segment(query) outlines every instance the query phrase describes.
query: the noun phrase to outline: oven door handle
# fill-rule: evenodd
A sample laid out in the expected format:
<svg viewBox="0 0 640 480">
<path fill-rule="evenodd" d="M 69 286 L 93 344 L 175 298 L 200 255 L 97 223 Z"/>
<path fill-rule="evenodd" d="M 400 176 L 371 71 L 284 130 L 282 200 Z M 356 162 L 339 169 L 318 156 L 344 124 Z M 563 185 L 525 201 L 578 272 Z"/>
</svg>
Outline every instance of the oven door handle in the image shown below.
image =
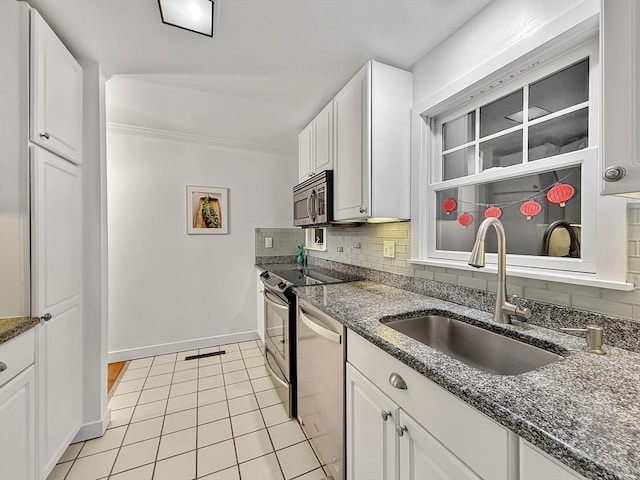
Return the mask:
<svg viewBox="0 0 640 480">
<path fill-rule="evenodd" d="M 264 297 L 266 302 L 271 306 L 276 309 L 281 309 L 279 310 L 284 311 L 288 312 L 289 308 L 289 306 L 280 302 L 279 302 L 275 299 L 278 299 L 266 289 L 264 291 Z"/>
<path fill-rule="evenodd" d="M 306 326 L 319 335 L 336 344 L 341 344 L 342 339 L 342 335 L 330 330 L 314 321 L 311 316 L 305 313 L 301 307 L 299 310 L 299 316 L 302 321 Z"/>
<path fill-rule="evenodd" d="M 280 386 L 287 388 L 289 387 L 288 383 L 282 380 L 278 374 L 274 370 L 269 361 L 269 356 L 275 358 L 269 349 L 265 348 L 266 352 L 265 357 L 265 366 L 272 380 L 276 380 L 276 382 L 280 384 Z"/>
</svg>

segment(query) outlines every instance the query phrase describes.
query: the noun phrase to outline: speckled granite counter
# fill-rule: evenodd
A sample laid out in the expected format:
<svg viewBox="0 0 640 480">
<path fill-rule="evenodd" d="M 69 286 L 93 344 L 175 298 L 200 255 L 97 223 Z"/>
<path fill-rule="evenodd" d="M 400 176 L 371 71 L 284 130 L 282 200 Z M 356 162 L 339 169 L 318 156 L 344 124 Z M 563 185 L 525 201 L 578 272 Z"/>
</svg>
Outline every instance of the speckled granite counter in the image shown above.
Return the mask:
<svg viewBox="0 0 640 480">
<path fill-rule="evenodd" d="M 39 324 L 40 320 L 38 317 L 10 317 L 6 318 L 0 318 L 0 344 L 1 344 L 30 329 Z"/>
<path fill-rule="evenodd" d="M 417 371 L 586 477 L 596 479 L 639 479 L 640 473 L 640 354 L 608 346 L 609 355 L 599 356 L 586 352 L 584 339 L 540 327 L 518 322 L 513 325 L 498 325 L 491 320 L 492 314 L 369 281 L 360 281 L 351 283 L 295 288 L 296 294 Z M 535 370 L 515 376 L 502 376 L 477 370 L 418 342 L 380 323 L 381 318 L 397 316 L 408 312 L 445 311 L 470 318 L 473 323 L 561 354 L 565 359 Z"/>
</svg>

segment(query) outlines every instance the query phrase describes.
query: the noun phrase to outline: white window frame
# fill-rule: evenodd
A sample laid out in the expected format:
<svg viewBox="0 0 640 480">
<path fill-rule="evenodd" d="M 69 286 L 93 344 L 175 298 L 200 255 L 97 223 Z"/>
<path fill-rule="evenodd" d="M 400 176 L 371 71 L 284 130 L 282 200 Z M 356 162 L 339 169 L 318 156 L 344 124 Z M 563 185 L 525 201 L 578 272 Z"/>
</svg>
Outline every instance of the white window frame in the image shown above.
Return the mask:
<svg viewBox="0 0 640 480">
<path fill-rule="evenodd" d="M 516 68 L 512 65 L 484 80 L 475 89 L 469 88 L 424 111 L 413 111 L 413 155 L 414 193 L 412 197 L 412 263 L 471 270 L 468 264 L 469 252 L 436 250 L 436 191 L 451 188 L 501 180 L 582 164 L 582 206 L 581 258 L 565 258 L 507 254 L 507 270 L 510 275 L 625 290 L 633 288 L 632 284 L 626 283 L 626 203 L 599 196 L 600 176 L 599 150 L 601 126 L 600 102 L 601 96 L 601 82 L 598 39 L 592 37 L 572 50 L 559 46 L 555 56 L 546 61 L 534 51 L 520 59 Z M 456 118 L 524 87 L 527 96 L 528 85 L 575 63 L 589 56 L 589 101 L 585 103 L 530 121 L 524 120 L 524 125 L 509 130 L 524 129 L 523 145 L 527 145 L 527 126 L 589 106 L 589 131 L 588 148 L 499 169 L 495 169 L 442 182 L 441 124 Z M 496 272 L 496 254 L 486 254 L 487 272 Z M 606 235 L 602 232 L 623 231 L 625 235 Z M 476 133 L 479 128 L 479 119 L 476 115 Z"/>
</svg>

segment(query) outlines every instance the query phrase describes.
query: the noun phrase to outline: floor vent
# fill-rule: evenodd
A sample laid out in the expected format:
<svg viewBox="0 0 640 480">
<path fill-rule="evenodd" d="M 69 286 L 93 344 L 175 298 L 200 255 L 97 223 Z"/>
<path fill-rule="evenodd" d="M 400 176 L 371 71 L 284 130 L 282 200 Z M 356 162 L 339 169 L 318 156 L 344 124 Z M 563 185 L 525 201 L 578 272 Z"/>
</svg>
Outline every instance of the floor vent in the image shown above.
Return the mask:
<svg viewBox="0 0 640 480">
<path fill-rule="evenodd" d="M 188 356 L 185 357 L 185 361 L 208 357 L 221 355 L 227 353 L 223 350 L 221 351 L 213 352 L 209 353 L 205 353 L 196 355 Z"/>
</svg>

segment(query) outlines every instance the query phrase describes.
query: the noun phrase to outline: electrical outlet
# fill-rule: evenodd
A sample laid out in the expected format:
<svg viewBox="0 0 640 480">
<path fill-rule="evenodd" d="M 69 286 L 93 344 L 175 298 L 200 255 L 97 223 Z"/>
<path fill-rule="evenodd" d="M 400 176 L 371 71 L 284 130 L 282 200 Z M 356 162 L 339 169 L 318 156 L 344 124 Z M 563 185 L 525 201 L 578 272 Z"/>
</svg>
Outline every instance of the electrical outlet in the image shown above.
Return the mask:
<svg viewBox="0 0 640 480">
<path fill-rule="evenodd" d="M 384 241 L 383 244 L 383 257 L 388 258 L 395 258 L 395 242 L 393 241 Z"/>
<path fill-rule="evenodd" d="M 271 237 L 266 237 L 265 240 L 265 248 L 273 248 L 273 238 Z"/>
<path fill-rule="evenodd" d="M 337 252 L 343 252 L 343 247 L 341 246 L 337 246 L 336 248 Z"/>
<path fill-rule="evenodd" d="M 361 247 L 361 242 L 353 242 L 353 248 L 356 249 L 360 249 Z"/>
</svg>

